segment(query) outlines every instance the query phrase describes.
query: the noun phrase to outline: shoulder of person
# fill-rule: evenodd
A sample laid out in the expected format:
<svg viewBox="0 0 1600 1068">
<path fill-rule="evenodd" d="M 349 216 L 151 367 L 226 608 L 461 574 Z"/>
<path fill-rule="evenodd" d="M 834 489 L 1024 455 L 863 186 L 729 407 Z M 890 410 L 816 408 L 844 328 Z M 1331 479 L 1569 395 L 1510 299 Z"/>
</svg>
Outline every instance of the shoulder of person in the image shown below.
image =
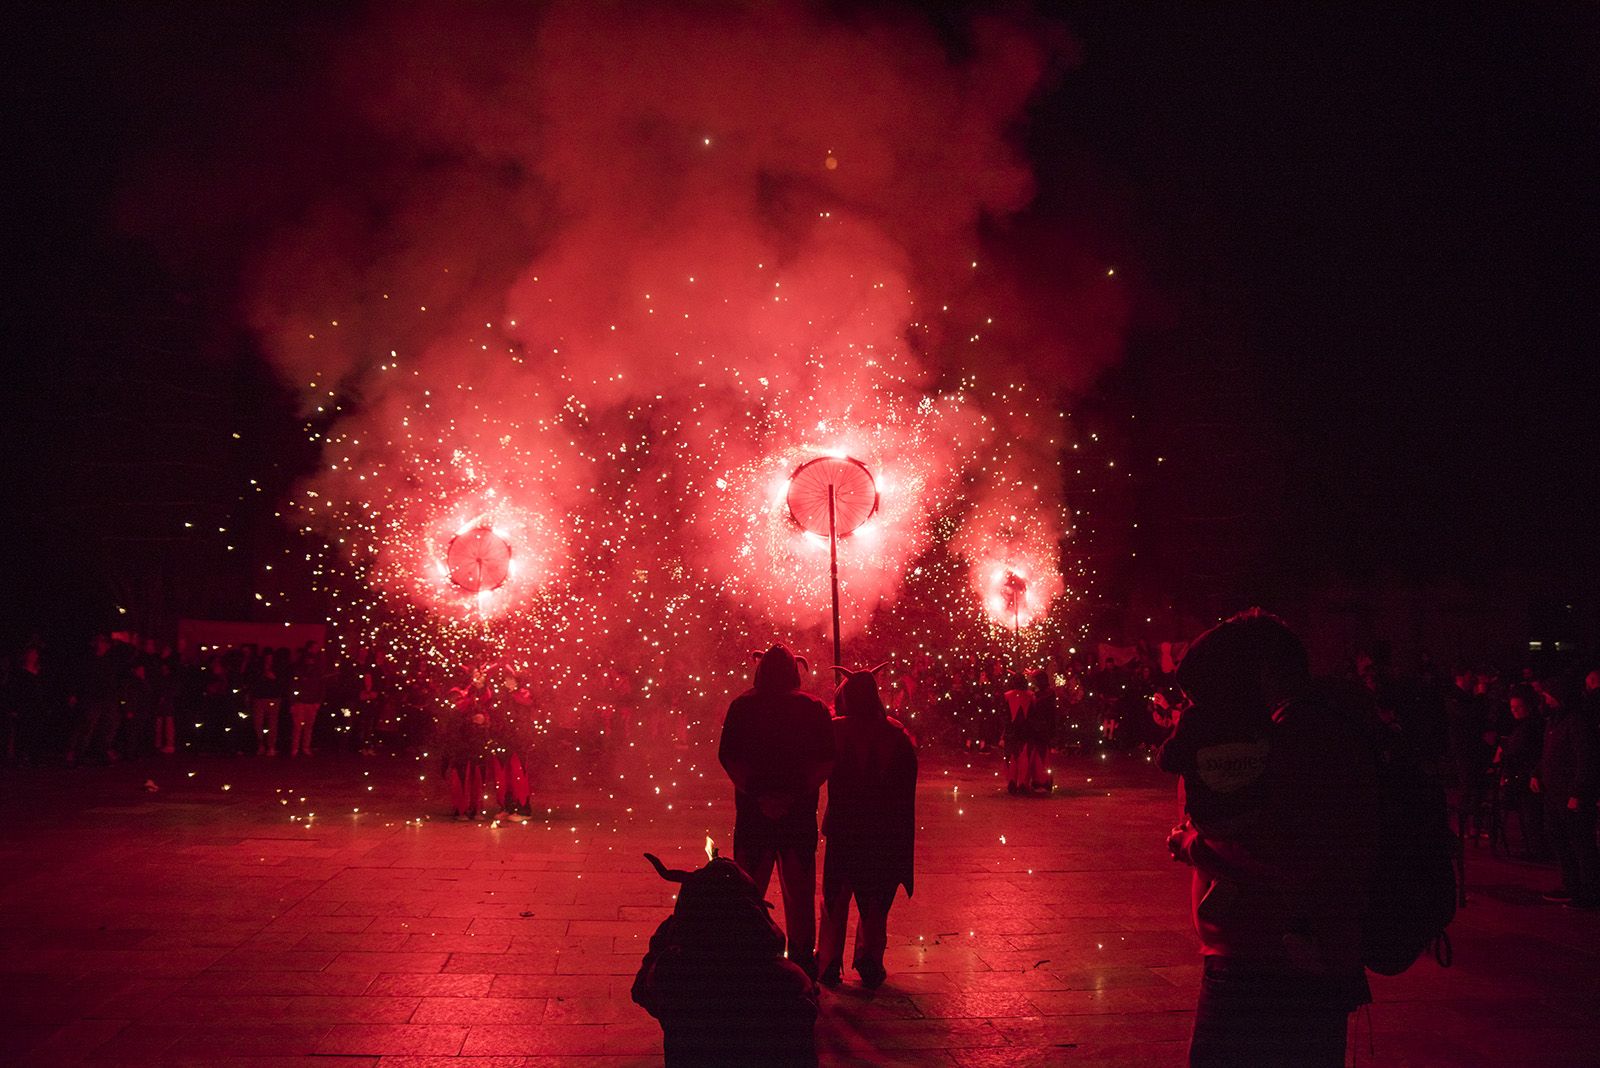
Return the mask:
<svg viewBox="0 0 1600 1068">
<path fill-rule="evenodd" d="M 895 717 L 891 716 L 886 716 L 884 721 L 895 733 L 904 737 L 910 744 L 915 745 L 915 741 L 914 737 L 904 723 Z"/>
</svg>

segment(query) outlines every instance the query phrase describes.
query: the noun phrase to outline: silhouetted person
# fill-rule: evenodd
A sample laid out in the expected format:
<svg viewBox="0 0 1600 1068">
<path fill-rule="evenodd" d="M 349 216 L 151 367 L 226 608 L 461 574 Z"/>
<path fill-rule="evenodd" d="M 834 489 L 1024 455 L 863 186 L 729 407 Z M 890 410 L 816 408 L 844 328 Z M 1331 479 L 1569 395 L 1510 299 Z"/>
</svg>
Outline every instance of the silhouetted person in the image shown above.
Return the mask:
<svg viewBox="0 0 1600 1068">
<path fill-rule="evenodd" d="M 107 635 L 99 634 L 93 640 L 93 655 L 86 668 L 80 684 L 73 696 L 76 715 L 76 723 L 67 754 L 67 763 L 71 765 L 85 759 L 105 761 L 116 758 L 111 749 L 119 723 L 118 691 L 120 676 L 120 663 L 114 652 L 113 644 Z"/>
<path fill-rule="evenodd" d="M 1003 735 L 1007 769 L 1007 792 L 1013 794 L 1027 791 L 1029 785 L 1028 712 L 1034 697 L 1022 675 L 1016 672 L 1009 678 L 1003 695 L 1008 715 Z"/>
<path fill-rule="evenodd" d="M 782 956 L 786 938 L 769 916 L 767 904 L 751 878 L 735 863 L 719 857 L 697 871 L 667 870 L 655 856 L 645 854 L 662 877 L 680 885 L 674 912 L 652 934 L 648 951 L 632 985 L 631 998 L 661 1022 L 666 1068 L 814 1068 L 818 1064 L 814 1031 L 817 1008 L 817 987 L 802 969 Z"/>
<path fill-rule="evenodd" d="M 1486 694 L 1478 691 L 1474 674 L 1466 669 L 1455 673 L 1453 685 L 1443 691 L 1447 711 L 1449 751 L 1456 781 L 1461 791 L 1460 811 L 1462 820 L 1479 821 L 1493 778 L 1492 766 L 1495 741 L 1494 704 Z"/>
<path fill-rule="evenodd" d="M 1369 743 L 1355 720 L 1319 699 L 1312 688 L 1305 648 L 1279 620 L 1253 609 L 1212 628 L 1193 642 L 1178 670 L 1178 681 L 1191 703 L 1159 754 L 1161 767 L 1182 776 L 1186 820 L 1168 838 L 1173 857 L 1193 866 L 1192 904 L 1205 962 L 1189 1055 L 1191 1066 L 1343 1066 L 1349 1013 L 1370 999 L 1361 957 L 1363 916 L 1377 843 L 1377 777 Z"/>
<path fill-rule="evenodd" d="M 878 987 L 886 977 L 883 961 L 887 938 L 887 918 L 898 887 L 903 886 L 911 897 L 914 877 L 915 793 L 918 767 L 914 740 L 899 721 L 887 716 L 872 670 L 853 672 L 835 668 L 846 677 L 836 693 L 833 729 L 835 760 L 828 782 L 828 802 L 822 828 L 826 843 L 817 966 L 823 983 L 834 986 L 841 978 L 845 933 L 852 897 L 859 915 L 852 964 L 867 987 Z"/>
<path fill-rule="evenodd" d="M 256 673 L 250 684 L 252 710 L 257 741 L 256 756 L 277 756 L 277 742 L 283 704 L 290 688 L 288 650 L 265 649 L 257 662 Z"/>
<path fill-rule="evenodd" d="M 800 691 L 799 665 L 805 661 L 777 644 L 759 657 L 752 688 L 731 702 L 722 729 L 718 756 L 735 788 L 736 816 L 734 858 L 764 896 L 776 864 L 782 893 L 789 958 L 814 977 L 815 891 L 818 795 L 835 759 L 831 715 L 822 701 Z"/>
<path fill-rule="evenodd" d="M 1054 791 L 1053 776 L 1050 766 L 1050 753 L 1057 726 L 1058 716 L 1057 695 L 1047 670 L 1039 669 L 1032 674 L 1031 683 L 1034 693 L 1033 699 L 1027 711 L 1024 748 L 1027 760 L 1028 785 L 1030 790 Z"/>
<path fill-rule="evenodd" d="M 312 741 L 316 716 L 326 697 L 327 672 L 314 642 L 308 642 L 293 669 L 289 689 L 289 707 L 291 723 L 291 736 L 289 755 L 312 756 Z"/>
<path fill-rule="evenodd" d="M 1544 718 L 1538 696 L 1531 687 L 1520 685 L 1512 689 L 1508 702 L 1513 725 L 1502 739 L 1497 753 L 1505 803 L 1517 811 L 1526 859 L 1542 861 L 1551 857 L 1545 833 L 1544 800 L 1530 788 L 1542 754 L 1544 735 Z"/>
<path fill-rule="evenodd" d="M 1541 681 L 1538 688 L 1545 702 L 1546 726 L 1541 760 L 1530 788 L 1544 796 L 1547 832 L 1561 870 L 1562 886 L 1543 895 L 1549 900 L 1565 902 L 1571 909 L 1600 909 L 1600 852 L 1596 846 L 1596 804 L 1600 791 L 1600 771 L 1594 725 L 1583 714 L 1564 679 L 1552 678 Z"/>
</svg>

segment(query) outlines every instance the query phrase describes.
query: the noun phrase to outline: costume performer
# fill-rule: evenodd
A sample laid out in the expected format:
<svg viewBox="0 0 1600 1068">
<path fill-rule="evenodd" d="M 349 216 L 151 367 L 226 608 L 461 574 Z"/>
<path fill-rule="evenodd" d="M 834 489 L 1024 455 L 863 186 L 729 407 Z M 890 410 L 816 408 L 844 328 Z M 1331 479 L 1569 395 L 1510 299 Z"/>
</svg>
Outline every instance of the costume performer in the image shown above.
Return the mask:
<svg viewBox="0 0 1600 1068">
<path fill-rule="evenodd" d="M 817 964 L 823 984 L 836 985 L 841 978 L 845 931 L 852 897 L 859 914 L 852 965 L 868 987 L 878 987 L 886 977 L 883 960 L 886 945 L 888 913 L 899 885 L 912 895 L 914 870 L 915 796 L 918 766 L 914 740 L 899 721 L 886 715 L 872 670 L 851 672 L 836 668 L 845 677 L 836 694 L 834 721 L 835 762 L 828 783 L 828 803 L 823 823 L 826 848 Z"/>
<path fill-rule="evenodd" d="M 830 712 L 821 701 L 800 691 L 799 665 L 806 663 L 780 644 L 757 657 L 753 687 L 733 700 L 725 718 L 719 746 L 719 760 L 735 786 L 736 819 L 734 841 L 734 858 L 764 896 L 776 864 L 782 892 L 789 958 L 814 977 L 815 899 L 818 794 L 832 767 L 834 743 Z"/>
<path fill-rule="evenodd" d="M 480 674 L 470 678 L 464 685 L 451 688 L 446 698 L 450 707 L 441 725 L 441 753 L 443 772 L 455 820 L 470 820 L 487 811 L 489 799 L 487 795 L 489 733 L 488 691 L 484 678 Z"/>
<path fill-rule="evenodd" d="M 1003 696 L 1009 716 L 1005 726 L 1003 737 L 1007 769 L 1007 792 L 1013 794 L 1026 791 L 1029 780 L 1028 753 L 1026 744 L 1028 711 L 1035 698 L 1021 674 L 1013 674 L 1009 679 Z"/>
<path fill-rule="evenodd" d="M 680 885 L 674 912 L 657 928 L 631 990 L 632 999 L 662 1023 L 666 1068 L 742 1068 L 757 1065 L 779 1068 L 814 1068 L 818 1064 L 814 1032 L 818 993 L 810 978 L 793 962 L 783 959 L 784 936 L 770 917 L 767 904 L 751 878 L 734 862 L 718 857 L 697 871 L 667 870 L 655 856 L 645 854 L 662 877 Z"/>
</svg>

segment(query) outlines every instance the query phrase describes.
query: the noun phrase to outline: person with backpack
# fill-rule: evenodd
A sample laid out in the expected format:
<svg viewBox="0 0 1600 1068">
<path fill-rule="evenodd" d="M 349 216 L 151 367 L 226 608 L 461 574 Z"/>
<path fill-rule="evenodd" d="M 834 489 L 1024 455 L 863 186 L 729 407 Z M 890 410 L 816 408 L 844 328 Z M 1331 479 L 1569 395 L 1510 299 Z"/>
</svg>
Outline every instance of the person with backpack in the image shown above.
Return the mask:
<svg viewBox="0 0 1600 1068">
<path fill-rule="evenodd" d="M 1161 767 L 1180 776 L 1185 818 L 1167 840 L 1173 858 L 1193 867 L 1190 897 L 1205 964 L 1187 1063 L 1193 1066 L 1293 1065 L 1302 1068 L 1343 1066 L 1349 1013 L 1371 1000 L 1363 963 L 1363 925 L 1378 843 L 1378 777 L 1371 745 L 1358 718 L 1322 698 L 1313 687 L 1305 646 L 1280 620 L 1254 608 L 1209 629 L 1191 644 L 1176 678 L 1190 703 L 1158 755 Z"/>
</svg>

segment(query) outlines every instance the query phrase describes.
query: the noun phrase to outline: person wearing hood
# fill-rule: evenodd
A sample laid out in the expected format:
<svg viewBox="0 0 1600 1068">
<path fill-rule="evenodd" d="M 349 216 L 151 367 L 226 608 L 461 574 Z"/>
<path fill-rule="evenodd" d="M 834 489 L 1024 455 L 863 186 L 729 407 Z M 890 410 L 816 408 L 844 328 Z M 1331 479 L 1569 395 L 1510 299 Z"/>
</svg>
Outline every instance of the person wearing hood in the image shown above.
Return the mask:
<svg viewBox="0 0 1600 1068">
<path fill-rule="evenodd" d="M 914 739 L 899 721 L 887 715 L 873 674 L 878 668 L 854 672 L 836 668 L 845 677 L 834 698 L 836 715 L 832 723 L 836 759 L 828 783 L 828 802 L 823 824 L 826 846 L 817 966 L 823 983 L 832 987 L 841 981 L 845 933 L 852 897 L 858 912 L 853 965 L 867 987 L 876 988 L 887 978 L 884 966 L 888 913 L 900 885 L 912 896 L 914 872 L 915 796 L 918 766 Z"/>
<path fill-rule="evenodd" d="M 713 859 L 699 871 L 669 870 L 652 854 L 644 854 L 663 878 L 680 885 L 673 913 L 658 926 L 631 989 L 631 998 L 662 1024 L 665 1068 L 742 1068 L 758 1065 L 780 1068 L 816 1068 L 815 1023 L 818 1007 L 816 986 L 800 967 L 783 957 L 785 938 L 768 913 L 769 906 L 749 876 L 736 863 L 717 856 L 707 843 Z"/>
<path fill-rule="evenodd" d="M 734 699 L 725 717 L 717 754 L 735 789 L 734 858 L 764 896 L 776 865 L 783 900 L 789 959 L 814 977 L 816 854 L 818 835 L 816 815 L 820 789 L 834 762 L 834 737 L 827 705 L 800 690 L 800 666 L 806 662 L 780 644 L 758 655 L 752 688 Z"/>
<path fill-rule="evenodd" d="M 1372 750 L 1357 720 L 1315 695 L 1304 645 L 1281 621 L 1255 608 L 1221 623 L 1194 640 L 1178 670 L 1178 682 L 1190 702 L 1158 757 L 1161 768 L 1180 775 L 1185 819 L 1168 837 L 1173 859 L 1192 865 L 1191 900 L 1205 964 L 1189 1053 L 1190 1066 L 1254 1065 L 1343 1066 L 1348 1014 L 1370 1000 L 1361 956 L 1362 922 L 1377 849 L 1378 781 Z"/>
</svg>

